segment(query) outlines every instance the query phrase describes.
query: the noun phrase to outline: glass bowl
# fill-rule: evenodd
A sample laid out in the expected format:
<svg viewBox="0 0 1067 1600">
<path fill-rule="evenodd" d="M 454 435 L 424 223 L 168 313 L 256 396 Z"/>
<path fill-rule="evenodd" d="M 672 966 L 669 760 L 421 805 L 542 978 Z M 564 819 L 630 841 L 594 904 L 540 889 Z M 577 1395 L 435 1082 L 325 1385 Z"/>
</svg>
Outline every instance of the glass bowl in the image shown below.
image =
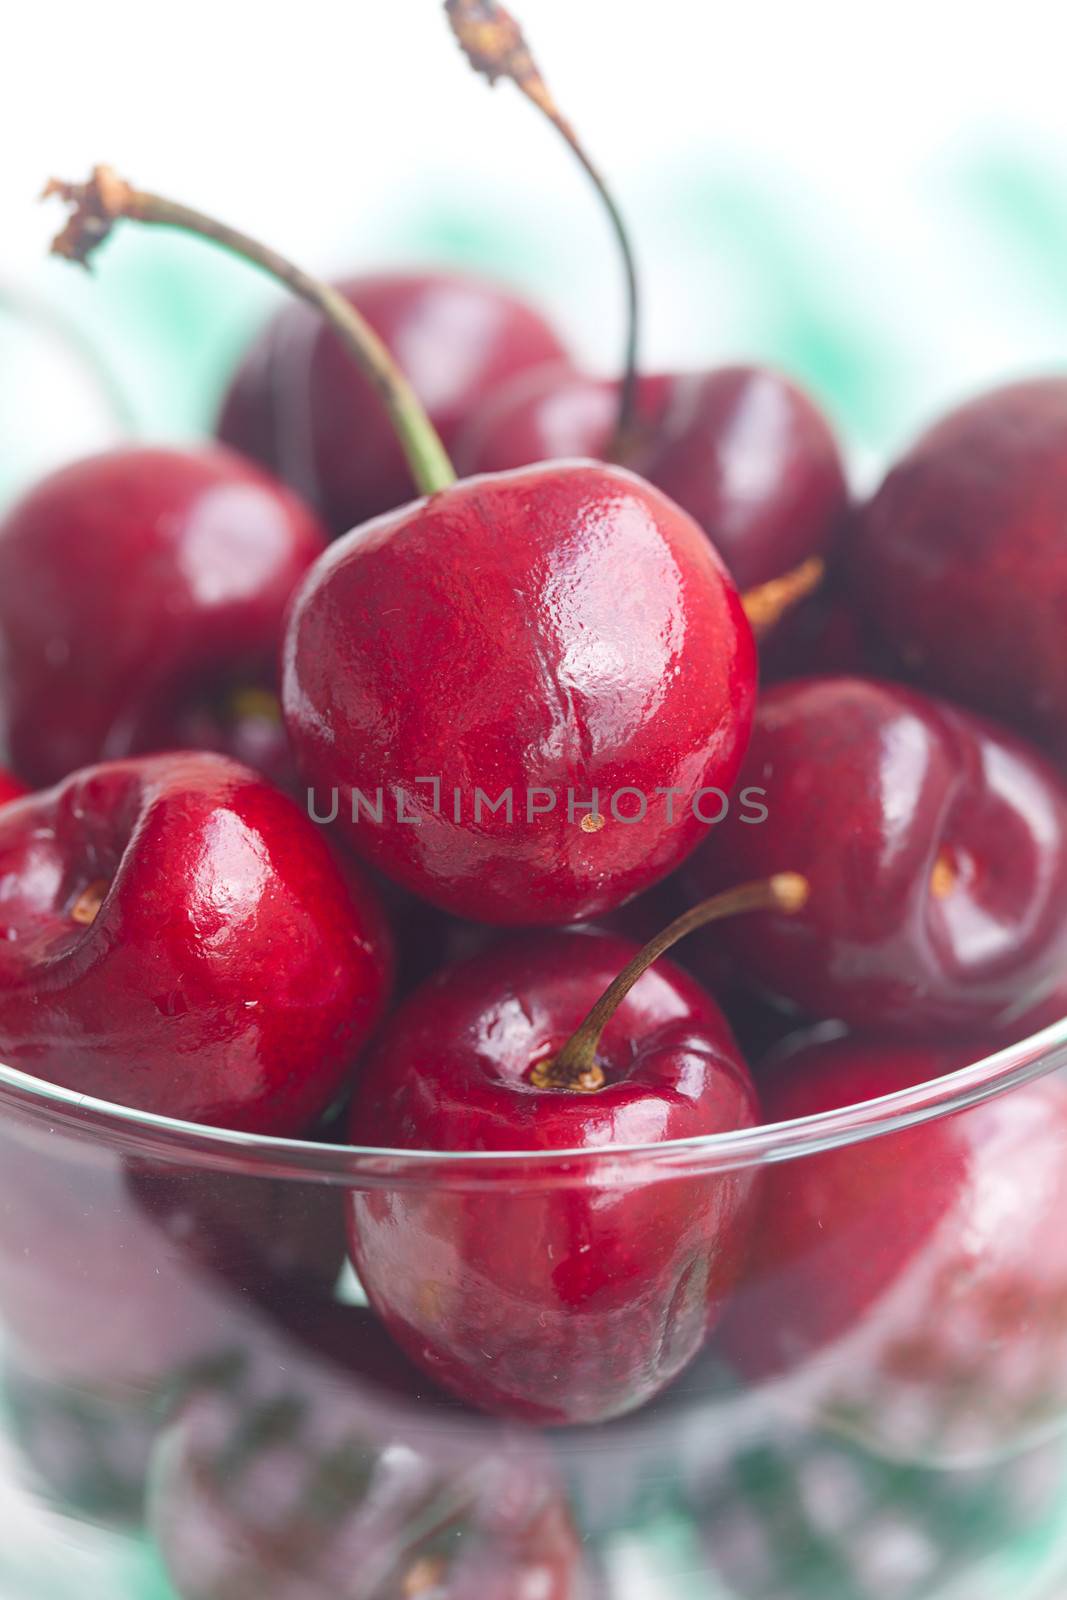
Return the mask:
<svg viewBox="0 0 1067 1600">
<path fill-rule="evenodd" d="M 528 1155 L 403 1152 L 250 1137 L 135 1113 L 0 1068 L 0 1591 L 6 1600 L 318 1600 L 943 1600 L 1062 1595 L 1067 1556 L 1067 1021 L 934 1083 L 819 1117 L 674 1144 Z M 387 1210 L 424 1241 L 417 1283 L 401 1259 L 395 1275 L 431 1322 L 469 1289 L 457 1238 L 472 1226 L 535 1241 L 553 1209 L 687 1184 L 686 1199 L 738 1181 L 752 1185 L 777 1251 L 757 1251 L 702 1354 L 644 1408 L 598 1426 L 540 1427 L 482 1413 L 451 1398 L 395 1353 L 345 1261 L 345 1228 Z M 574 1299 L 573 1339 L 627 1340 L 625 1283 L 615 1316 Z M 522 1284 L 512 1272 L 497 1293 L 503 1328 Z"/>
</svg>

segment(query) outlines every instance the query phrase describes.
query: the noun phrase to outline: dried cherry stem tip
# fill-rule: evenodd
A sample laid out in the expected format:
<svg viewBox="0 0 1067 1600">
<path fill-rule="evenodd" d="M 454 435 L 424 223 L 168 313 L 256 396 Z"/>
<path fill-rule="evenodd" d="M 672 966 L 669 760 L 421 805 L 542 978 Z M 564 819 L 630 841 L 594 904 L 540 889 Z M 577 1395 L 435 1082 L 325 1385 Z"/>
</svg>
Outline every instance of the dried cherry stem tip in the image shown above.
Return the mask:
<svg viewBox="0 0 1067 1600">
<path fill-rule="evenodd" d="M 655 961 L 690 933 L 714 922 L 747 912 L 770 911 L 788 915 L 796 914 L 807 904 L 811 890 L 806 878 L 796 873 L 786 872 L 735 887 L 703 902 L 680 916 L 648 943 L 618 975 L 561 1050 L 551 1059 L 538 1063 L 529 1077 L 533 1087 L 567 1089 L 577 1092 L 594 1092 L 605 1086 L 605 1075 L 596 1058 L 603 1031 L 623 999 Z"/>
<path fill-rule="evenodd" d="M 789 611 L 820 588 L 825 576 L 825 564 L 820 557 L 810 557 L 795 568 L 763 584 L 748 590 L 742 595 L 742 604 L 754 633 L 759 637 L 769 633 Z"/>
<path fill-rule="evenodd" d="M 458 42 L 471 67 L 493 85 L 502 78 L 510 79 L 560 133 L 591 180 L 606 211 L 620 250 L 626 283 L 627 329 L 615 440 L 608 457 L 615 459 L 624 449 L 633 429 L 636 394 L 640 312 L 637 266 L 628 229 L 606 181 L 589 156 L 571 123 L 560 111 L 533 56 L 519 23 L 497 0 L 444 0 L 446 14 Z"/>
<path fill-rule="evenodd" d="M 441 440 L 416 394 L 377 334 L 340 292 L 308 274 L 285 257 L 256 240 L 199 211 L 130 185 L 108 166 L 96 166 L 87 182 L 80 184 L 49 180 L 43 198 L 58 197 L 72 209 L 66 225 L 52 244 L 53 253 L 86 265 L 120 219 L 173 228 L 199 235 L 256 265 L 321 313 L 380 396 L 393 423 L 419 491 L 429 496 L 453 484 L 456 476 Z"/>
</svg>

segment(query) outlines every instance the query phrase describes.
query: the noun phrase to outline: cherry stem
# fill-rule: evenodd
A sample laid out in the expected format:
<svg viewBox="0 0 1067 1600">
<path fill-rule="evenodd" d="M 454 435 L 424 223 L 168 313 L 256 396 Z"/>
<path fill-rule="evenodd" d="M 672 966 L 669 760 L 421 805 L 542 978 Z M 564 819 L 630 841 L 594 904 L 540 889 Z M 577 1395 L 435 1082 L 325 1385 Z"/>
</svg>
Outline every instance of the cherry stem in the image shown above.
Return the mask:
<svg viewBox="0 0 1067 1600">
<path fill-rule="evenodd" d="M 732 888 L 703 902 L 681 915 L 648 943 L 618 975 L 555 1057 L 540 1065 L 540 1074 L 531 1078 L 537 1087 L 565 1088 L 590 1093 L 605 1086 L 605 1075 L 596 1058 L 603 1031 L 628 993 L 654 962 L 689 934 L 712 923 L 746 912 L 771 911 L 789 915 L 799 912 L 809 900 L 809 882 L 799 874 L 787 872 Z"/>
<path fill-rule="evenodd" d="M 455 483 L 456 474 L 436 430 L 411 385 L 373 329 L 335 288 L 309 275 L 285 257 L 243 233 L 192 208 L 131 186 L 108 166 L 97 166 L 84 185 L 50 180 L 42 197 L 57 196 L 72 208 L 71 215 L 52 246 L 53 253 L 86 265 L 120 219 L 184 230 L 199 235 L 264 270 L 321 313 L 383 401 L 398 436 L 419 492 L 429 496 Z"/>
<path fill-rule="evenodd" d="M 825 574 L 825 564 L 820 557 L 810 557 L 795 568 L 778 577 L 745 591 L 742 597 L 742 604 L 754 633 L 760 637 L 770 632 L 789 611 L 821 587 Z"/>
<path fill-rule="evenodd" d="M 625 274 L 627 330 L 614 441 L 607 454 L 611 460 L 623 456 L 634 425 L 640 316 L 638 277 L 634 252 L 627 225 L 604 177 L 592 161 L 569 120 L 562 114 L 549 90 L 516 19 L 495 0 L 444 0 L 446 13 L 454 33 L 470 65 L 493 85 L 501 78 L 509 78 L 557 129 L 591 180 L 603 204 L 619 246 Z"/>
</svg>

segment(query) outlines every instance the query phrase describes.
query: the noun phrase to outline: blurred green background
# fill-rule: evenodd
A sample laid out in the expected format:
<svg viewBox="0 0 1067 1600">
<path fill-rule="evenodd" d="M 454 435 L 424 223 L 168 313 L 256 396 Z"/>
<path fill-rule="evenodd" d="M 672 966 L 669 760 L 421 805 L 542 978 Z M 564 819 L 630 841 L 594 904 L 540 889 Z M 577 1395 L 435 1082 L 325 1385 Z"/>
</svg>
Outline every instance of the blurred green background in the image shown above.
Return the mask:
<svg viewBox="0 0 1067 1600">
<path fill-rule="evenodd" d="M 646 365 L 692 366 L 739 358 L 772 360 L 811 385 L 839 422 L 860 483 L 940 407 L 989 380 L 1067 365 L 1067 121 L 1059 81 L 1061 27 L 1042 3 L 997 19 L 947 0 L 933 11 L 906 0 L 891 15 L 859 17 L 839 0 L 815 0 L 802 15 L 727 14 L 701 0 L 529 0 L 519 8 L 551 84 L 613 180 L 636 235 L 646 288 Z M 44 11 L 20 16 L 0 100 L 0 498 L 9 496 L 45 467 L 131 432 L 147 438 L 191 437 L 210 429 L 219 392 L 238 351 L 278 297 L 270 285 L 198 242 L 126 228 L 101 257 L 93 278 L 44 255 L 59 212 L 32 203 L 46 175 L 80 176 L 94 160 L 109 159 L 135 180 L 218 211 L 325 271 L 421 261 L 473 267 L 515 284 L 550 308 L 585 361 L 610 370 L 622 345 L 620 275 L 600 213 L 561 145 L 507 84 L 492 93 L 465 70 L 434 0 L 310 1 L 295 15 L 197 0 L 164 22 L 118 0 L 64 17 L 62 38 Z"/>
</svg>

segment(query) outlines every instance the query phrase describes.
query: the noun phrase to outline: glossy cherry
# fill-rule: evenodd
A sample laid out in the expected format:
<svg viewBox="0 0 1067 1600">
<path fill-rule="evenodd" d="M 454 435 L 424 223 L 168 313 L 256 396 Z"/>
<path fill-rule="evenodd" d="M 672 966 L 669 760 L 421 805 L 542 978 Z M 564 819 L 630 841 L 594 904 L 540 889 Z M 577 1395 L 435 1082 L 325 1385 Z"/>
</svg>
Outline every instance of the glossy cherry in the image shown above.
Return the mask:
<svg viewBox="0 0 1067 1600">
<path fill-rule="evenodd" d="M 313 516 L 283 487 L 223 449 L 182 450 L 135 447 L 106 453 L 58 470 L 32 489 L 0 522 L 0 744 L 6 743 L 18 769 L 40 786 L 94 761 L 161 749 L 189 747 L 218 749 L 282 779 L 291 772 L 287 745 L 277 708 L 277 662 L 284 610 L 294 586 L 326 544 Z"/>
<path fill-rule="evenodd" d="M 1062 534 L 1067 514 L 1067 379 L 1045 378 L 1001 388 L 962 406 L 927 432 L 893 468 L 865 510 L 857 529 L 852 564 L 854 597 L 894 648 L 906 671 L 923 684 L 996 716 L 1034 735 L 1061 756 L 1067 754 L 1067 546 Z"/>
<path fill-rule="evenodd" d="M 508 1437 L 476 1418 L 466 1424 L 402 1361 L 373 1317 L 360 1307 L 319 1306 L 309 1340 L 267 1331 L 250 1347 L 238 1382 L 200 1392 L 184 1409 L 158 1451 L 151 1500 L 151 1528 L 177 1592 L 186 1600 L 229 1600 L 254 1593 L 282 1600 L 328 1595 L 338 1600 L 581 1600 L 586 1594 L 582 1547 L 547 1450 L 533 1438 Z"/>
<path fill-rule="evenodd" d="M 745 824 L 736 808 L 714 831 L 687 869 L 695 899 L 732 880 L 788 868 L 801 872 L 812 886 L 809 903 L 795 919 L 755 916 L 729 930 L 730 955 L 749 983 L 815 1017 L 836 1017 L 859 1026 L 915 1035 L 1008 1027 L 1060 983 L 1067 961 L 1067 791 L 1057 773 L 1011 735 L 947 704 L 895 685 L 857 678 L 816 678 L 777 685 L 762 697 L 740 785 L 765 790 L 766 821 Z"/>
<path fill-rule="evenodd" d="M 331 532 L 337 534 L 412 500 L 418 492 L 379 396 L 326 324 L 305 306 L 286 306 L 251 347 L 229 387 L 217 425 L 220 439 L 269 468 L 318 509 Z M 528 369 L 566 358 L 561 341 L 537 311 L 500 287 L 460 273 L 392 273 L 346 279 L 336 286 L 375 330 L 409 376 L 447 448 L 452 444 L 471 410 L 502 381 Z"/>
<path fill-rule="evenodd" d="M 0 811 L 0 1060 L 70 1089 L 152 1112 L 261 1133 L 299 1134 L 332 1102 L 383 1008 L 389 984 L 389 944 L 375 896 L 353 869 L 339 867 L 320 833 L 291 801 L 228 758 L 192 753 L 134 759 L 86 769 L 52 789 Z"/>
<path fill-rule="evenodd" d="M 337 542 L 296 593 L 285 645 L 282 701 L 293 746 L 320 816 L 332 815 L 362 855 L 403 885 L 458 915 L 487 922 L 558 923 L 598 915 L 653 884 L 677 866 L 705 834 L 699 790 L 731 789 L 747 739 L 755 688 L 755 651 L 737 593 L 695 524 L 654 489 L 619 469 L 569 462 L 465 482 Z M 597 798 L 599 827 L 586 808 Z"/>
<path fill-rule="evenodd" d="M 440 438 L 382 342 L 342 297 L 263 245 L 184 205 L 133 187 L 108 168 L 97 168 L 86 184 L 51 183 L 73 211 L 53 249 L 82 262 L 91 257 L 119 218 L 186 229 L 226 245 L 274 274 L 329 319 L 353 360 L 375 381 L 425 498 L 351 532 L 316 563 L 291 605 L 284 655 L 283 700 L 286 724 L 318 818 L 334 819 L 365 857 L 403 886 L 461 916 L 504 923 L 568 922 L 608 911 L 672 871 L 703 833 L 701 790 L 729 790 L 748 739 L 755 685 L 754 637 L 736 590 L 697 525 L 658 491 L 626 471 L 585 462 L 552 464 L 458 483 Z"/>
<path fill-rule="evenodd" d="M 750 1379 L 782 1378 L 778 1400 L 794 1414 L 816 1415 L 886 1454 L 927 1463 L 976 1464 L 1020 1448 L 1062 1424 L 1067 1411 L 1067 1335 L 1062 1314 L 1067 1292 L 1067 1245 L 1062 1224 L 1067 1195 L 1067 1085 L 1048 1076 L 961 1112 L 822 1153 L 806 1153 L 767 1170 L 748 1264 L 721 1331 L 723 1346 Z M 852 1036 L 828 1037 L 817 1032 L 795 1037 L 757 1072 L 767 1121 L 813 1116 L 918 1086 L 982 1059 L 985 1042 L 903 1043 Z"/>
<path fill-rule="evenodd" d="M 10 773 L 0 768 L 0 806 L 10 801 L 19 798 L 27 792 L 26 788 Z"/>
<path fill-rule="evenodd" d="M 741 1172 L 657 1183 L 651 1171 L 635 1184 L 590 1164 L 545 1160 L 554 1152 L 653 1143 L 748 1127 L 759 1117 L 753 1086 L 725 1020 L 711 997 L 673 964 L 645 967 L 681 925 L 644 950 L 617 936 L 589 931 L 515 937 L 433 978 L 404 1003 L 380 1035 L 359 1076 L 349 1125 L 352 1142 L 389 1148 L 476 1152 L 536 1152 L 538 1159 L 516 1176 L 467 1169 L 452 1180 L 351 1194 L 350 1250 L 370 1301 L 405 1351 L 441 1385 L 477 1407 L 542 1423 L 595 1422 L 633 1410 L 662 1390 L 699 1352 L 729 1293 L 745 1243 L 752 1206 L 752 1175 Z"/>
<path fill-rule="evenodd" d="M 636 390 L 636 422 L 625 451 L 626 463 L 671 497 L 698 522 L 718 550 L 739 587 L 749 589 L 796 568 L 811 557 L 826 557 L 847 510 L 848 492 L 839 448 L 830 426 L 813 401 L 787 378 L 767 368 L 739 366 L 703 372 L 641 376 Z M 611 451 L 619 385 L 559 365 L 520 376 L 490 395 L 471 418 L 455 450 L 461 472 L 498 471 L 559 457 L 604 457 Z"/>
</svg>

